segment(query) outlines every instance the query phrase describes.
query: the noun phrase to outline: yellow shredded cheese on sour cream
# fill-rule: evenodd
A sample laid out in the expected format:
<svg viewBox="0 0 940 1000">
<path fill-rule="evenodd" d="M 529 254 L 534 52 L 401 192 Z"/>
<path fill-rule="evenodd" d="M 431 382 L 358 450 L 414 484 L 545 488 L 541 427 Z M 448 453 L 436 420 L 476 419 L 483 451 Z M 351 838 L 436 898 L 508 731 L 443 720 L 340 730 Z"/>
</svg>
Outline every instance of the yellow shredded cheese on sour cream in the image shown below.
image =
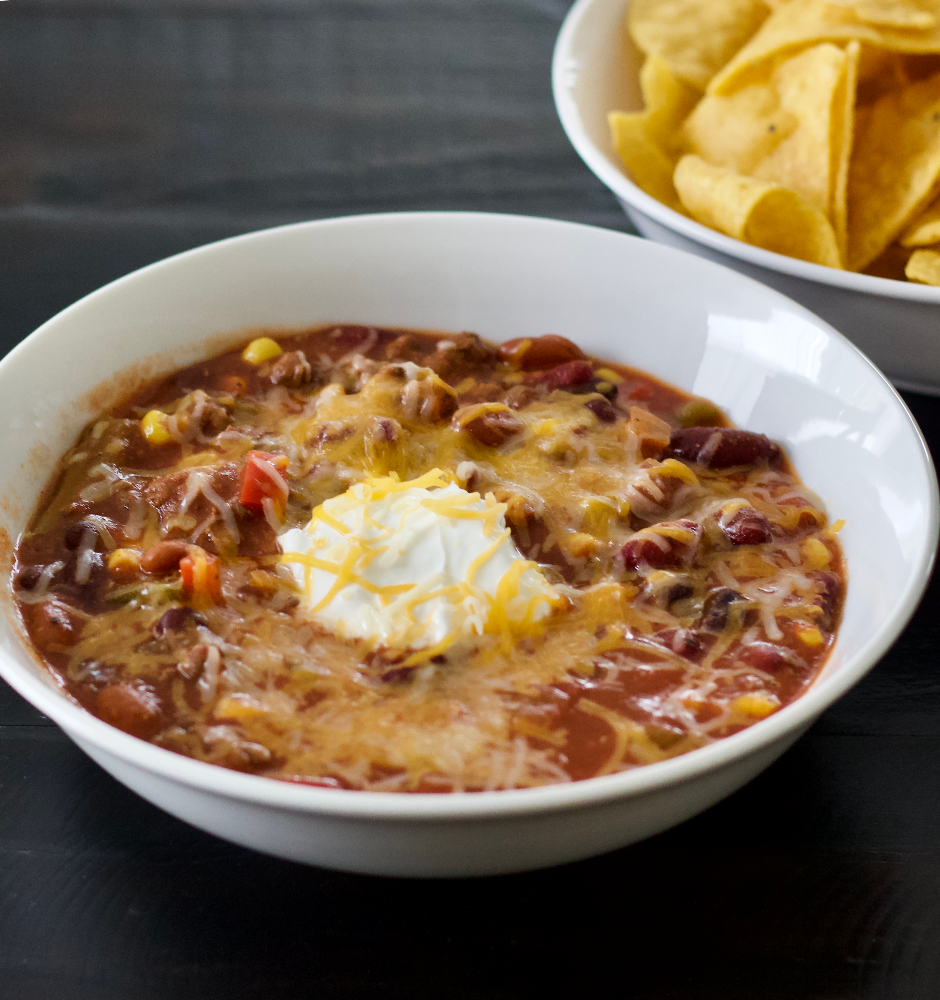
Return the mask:
<svg viewBox="0 0 940 1000">
<path fill-rule="evenodd" d="M 410 482 L 399 482 L 395 476 L 369 479 L 316 507 L 305 529 L 292 529 L 280 537 L 283 558 L 303 592 L 302 607 L 308 615 L 345 637 L 367 639 L 373 647 L 423 650 L 437 655 L 458 639 L 491 632 L 510 637 L 539 632 L 541 623 L 563 600 L 536 564 L 520 557 L 504 521 L 505 505 L 455 485 L 448 474 L 436 469 Z"/>
</svg>

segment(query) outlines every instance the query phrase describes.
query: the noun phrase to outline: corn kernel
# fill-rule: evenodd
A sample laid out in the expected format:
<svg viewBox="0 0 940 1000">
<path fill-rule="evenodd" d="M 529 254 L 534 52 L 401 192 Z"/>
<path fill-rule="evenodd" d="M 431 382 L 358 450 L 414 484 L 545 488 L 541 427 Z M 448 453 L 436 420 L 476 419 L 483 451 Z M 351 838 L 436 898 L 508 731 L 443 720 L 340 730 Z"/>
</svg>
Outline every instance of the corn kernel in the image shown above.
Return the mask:
<svg viewBox="0 0 940 1000">
<path fill-rule="evenodd" d="M 269 337 L 261 337 L 250 342 L 242 353 L 242 358 L 250 364 L 259 365 L 266 361 L 274 359 L 283 353 L 282 349 L 278 343 Z"/>
<path fill-rule="evenodd" d="M 599 378 L 616 385 L 624 381 L 624 378 L 613 370 L 605 367 L 597 368 L 594 374 Z"/>
<path fill-rule="evenodd" d="M 731 710 L 758 718 L 764 718 L 772 714 L 780 708 L 779 702 L 771 696 L 755 693 L 748 693 L 739 696 L 732 701 L 729 706 Z"/>
<path fill-rule="evenodd" d="M 839 519 L 832 524 L 824 533 L 827 538 L 832 541 L 836 541 L 837 534 L 841 532 L 846 523 L 844 519 Z"/>
<path fill-rule="evenodd" d="M 144 437 L 151 445 L 161 445 L 169 442 L 171 438 L 166 426 L 166 415 L 158 410 L 151 410 L 140 421 L 141 430 Z"/>
<path fill-rule="evenodd" d="M 597 535 L 601 535 L 607 532 L 610 520 L 617 512 L 611 503 L 598 498 L 591 498 L 582 505 L 584 511 L 581 522 L 581 529 L 586 532 Z"/>
<path fill-rule="evenodd" d="M 825 640 L 820 630 L 814 626 L 797 623 L 795 630 L 798 637 L 804 644 L 812 648 L 817 648 L 823 645 Z"/>
<path fill-rule="evenodd" d="M 813 569 L 824 569 L 829 565 L 831 557 L 829 549 L 817 538 L 811 537 L 804 542 L 802 547 L 804 556 L 808 561 Z"/>
<path fill-rule="evenodd" d="M 141 555 L 136 549 L 118 548 L 108 554 L 107 561 L 108 570 L 113 575 L 120 578 L 124 578 L 136 575 L 139 569 Z"/>
<path fill-rule="evenodd" d="M 751 506 L 748 502 L 742 499 L 733 499 L 726 502 L 722 505 L 720 513 L 722 518 L 729 520 L 740 510 Z"/>
<path fill-rule="evenodd" d="M 678 461 L 670 458 L 665 460 L 659 467 L 650 471 L 660 476 L 677 478 L 693 486 L 699 486 L 699 481 L 695 474 L 689 467 Z"/>
<path fill-rule="evenodd" d="M 251 720 L 265 714 L 265 709 L 251 698 L 245 695 L 236 694 L 223 697 L 216 706 L 213 713 L 217 719 L 241 721 Z"/>
</svg>

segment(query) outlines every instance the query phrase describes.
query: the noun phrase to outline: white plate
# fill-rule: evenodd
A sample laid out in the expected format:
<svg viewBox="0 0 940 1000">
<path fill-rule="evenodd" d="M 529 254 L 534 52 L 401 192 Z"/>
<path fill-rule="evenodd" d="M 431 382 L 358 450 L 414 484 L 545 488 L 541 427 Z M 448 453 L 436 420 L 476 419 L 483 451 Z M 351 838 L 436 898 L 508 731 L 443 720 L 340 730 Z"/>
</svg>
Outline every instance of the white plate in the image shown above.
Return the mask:
<svg viewBox="0 0 940 1000">
<path fill-rule="evenodd" d="M 801 699 L 746 731 L 684 756 L 624 773 L 566 785 L 466 795 L 395 795 L 304 787 L 242 774 L 173 754 L 110 727 L 61 696 L 26 649 L 4 582 L 0 637 L 0 674 L 113 775 L 151 801 L 202 829 L 277 855 L 349 870 L 402 875 L 469 875 L 535 868 L 596 854 L 663 830 L 716 802 L 766 767 L 830 704 L 863 676 L 892 643 L 913 611 L 929 576 L 937 535 L 937 486 L 927 450 L 904 404 L 878 371 L 846 340 L 803 308 L 736 272 L 647 241 L 568 223 L 495 215 L 430 213 L 347 218 L 280 228 L 217 243 L 145 268 L 94 293 L 53 318 L 0 362 L 0 534 L 18 537 L 57 458 L 85 423 L 144 373 L 166 372 L 232 340 L 232 332 L 263 326 L 297 327 L 338 321 L 476 332 L 496 340 L 554 332 L 574 339 L 589 351 L 645 370 L 720 404 L 737 423 L 783 441 L 804 478 L 847 525 L 841 536 L 851 575 L 843 624 L 834 652 L 821 677 Z"/>
</svg>

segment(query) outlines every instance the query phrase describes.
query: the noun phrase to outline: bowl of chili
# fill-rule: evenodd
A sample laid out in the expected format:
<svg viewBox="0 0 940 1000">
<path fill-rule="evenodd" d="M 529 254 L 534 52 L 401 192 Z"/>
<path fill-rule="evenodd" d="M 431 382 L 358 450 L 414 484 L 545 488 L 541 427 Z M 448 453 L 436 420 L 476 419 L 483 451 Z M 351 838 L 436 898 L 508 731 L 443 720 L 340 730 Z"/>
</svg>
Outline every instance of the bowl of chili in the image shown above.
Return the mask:
<svg viewBox="0 0 940 1000">
<path fill-rule="evenodd" d="M 767 444 L 766 467 L 777 461 L 776 441 L 832 518 L 847 524 L 839 539 L 847 585 L 835 643 L 804 690 L 760 721 L 678 755 L 581 779 L 433 790 L 419 782 L 411 793 L 278 779 L 156 745 L 129 724 L 111 725 L 127 707 L 122 685 L 89 680 L 99 697 L 97 715 L 83 707 L 82 695 L 39 662 L 24 628 L 22 581 L 5 586 L 0 674 L 120 781 L 187 822 L 248 846 L 305 862 L 356 871 L 413 876 L 476 875 L 552 865 L 620 847 L 673 825 L 716 802 L 768 766 L 828 706 L 867 672 L 900 633 L 926 585 L 937 540 L 937 484 L 923 440 L 903 403 L 881 374 L 841 335 L 788 299 L 718 265 L 619 234 L 552 221 L 472 214 L 429 213 L 351 218 L 283 227 L 204 247 L 145 268 L 94 293 L 50 320 L 0 363 L 0 400 L 7 426 L 0 486 L 8 581 L 13 581 L 14 542 L 28 546 L 57 457 L 88 452 L 74 431 L 105 411 L 140 428 L 141 447 L 177 447 L 159 435 L 208 434 L 221 388 L 175 409 L 145 388 L 206 367 L 205 358 L 243 358 L 243 348 L 278 353 L 251 362 L 285 394 L 308 378 L 311 358 L 349 365 L 344 336 L 392 363 L 351 373 L 356 389 L 333 393 L 336 407 L 373 392 L 417 393 L 414 415 L 433 414 L 486 447 L 503 447 L 510 434 L 546 433 L 545 420 L 528 419 L 543 398 L 576 409 L 586 437 L 606 435 L 609 379 L 626 380 L 633 369 L 675 388 L 677 404 L 705 397 L 718 407 L 716 418 L 682 433 L 649 460 L 702 470 L 737 439 L 720 427 L 731 421 Z M 239 532 L 260 530 L 290 514 L 296 463 L 260 433 L 239 460 Z M 430 359 L 471 329 L 494 343 L 491 380 L 505 396 L 526 385 L 536 395 L 522 407 L 452 395 Z M 202 630 L 233 585 L 211 549 L 186 522 L 187 543 L 175 555 L 188 629 Z M 674 574 L 688 566 L 666 564 L 696 532 L 680 520 L 654 540 L 625 520 L 628 542 L 617 546 L 619 573 L 639 573 L 645 587 L 665 573 L 673 602 L 688 599 Z M 763 530 L 760 511 L 741 517 L 742 504 L 715 517 L 749 546 Z M 322 411 L 306 441 L 340 449 L 356 437 L 330 436 L 343 415 Z M 95 565 L 94 514 L 85 514 L 70 559 Z M 577 343 L 549 369 L 523 353 Z M 408 330 L 416 331 L 415 362 L 386 352 Z M 156 587 L 172 585 L 151 546 L 143 554 Z M 213 717 L 235 728 L 246 703 L 235 700 Z M 207 510 L 225 493 L 196 476 Z M 395 660 L 384 683 L 398 684 L 414 665 Z M 155 629 L 173 631 L 173 609 L 153 613 Z M 655 439 L 656 425 L 626 409 L 644 435 Z M 368 496 L 379 505 L 390 487 L 374 480 Z M 332 335 L 337 357 L 312 347 Z M 219 363 L 218 379 L 248 377 Z M 430 483 L 436 489 L 460 489 L 453 478 Z M 421 346 L 421 330 L 443 332 Z M 558 592 L 579 582 L 559 575 Z M 208 649 L 197 667 L 206 678 Z M 586 364 L 584 385 L 572 381 Z M 123 414 L 131 399 L 141 412 Z M 303 330 L 304 345 L 287 341 Z"/>
</svg>

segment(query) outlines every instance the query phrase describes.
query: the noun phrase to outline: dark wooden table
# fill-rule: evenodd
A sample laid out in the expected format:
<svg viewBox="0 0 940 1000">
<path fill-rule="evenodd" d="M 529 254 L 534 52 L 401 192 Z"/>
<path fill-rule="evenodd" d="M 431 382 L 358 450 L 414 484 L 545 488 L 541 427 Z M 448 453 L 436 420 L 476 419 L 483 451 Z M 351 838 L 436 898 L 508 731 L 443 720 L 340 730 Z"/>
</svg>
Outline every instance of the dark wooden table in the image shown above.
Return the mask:
<svg viewBox="0 0 940 1000">
<path fill-rule="evenodd" d="M 0 689 L 0 1000 L 199 1000 L 309 996 L 320 998 L 511 998 L 612 995 L 660 1000 L 931 999 L 940 996 L 940 685 L 935 668 L 940 626 L 937 582 L 912 623 L 886 659 L 774 767 L 730 799 L 674 831 L 603 858 L 534 874 L 461 882 L 406 882 L 338 874 L 269 859 L 192 830 L 124 790 L 8 688 Z M 613 198 L 581 164 L 557 124 L 550 96 L 549 61 L 565 0 L 12 0 L 0 8 L 0 344 L 5 352 L 55 311 L 97 286 L 148 262 L 210 240 L 281 222 L 351 213 L 407 209 L 487 209 L 566 218 L 629 231 Z M 940 448 L 940 401 L 907 396 L 932 445 Z"/>
</svg>

